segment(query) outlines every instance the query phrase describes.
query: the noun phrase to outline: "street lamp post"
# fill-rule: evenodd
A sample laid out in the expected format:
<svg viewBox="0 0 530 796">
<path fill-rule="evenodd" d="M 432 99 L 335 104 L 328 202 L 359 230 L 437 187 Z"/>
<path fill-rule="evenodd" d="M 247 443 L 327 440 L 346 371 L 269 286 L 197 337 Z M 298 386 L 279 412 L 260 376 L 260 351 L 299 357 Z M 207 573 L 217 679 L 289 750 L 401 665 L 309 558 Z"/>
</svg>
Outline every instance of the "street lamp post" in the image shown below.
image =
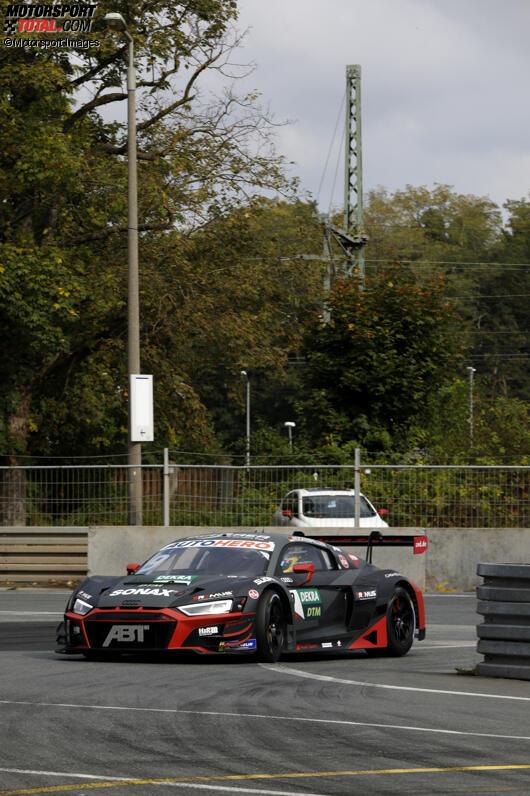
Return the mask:
<svg viewBox="0 0 530 796">
<path fill-rule="evenodd" d="M 124 35 L 128 43 L 127 89 L 128 95 L 128 144 L 127 148 L 128 156 L 128 362 L 129 384 L 129 427 L 128 450 L 129 477 L 128 486 L 128 521 L 130 525 L 142 525 L 142 501 L 141 442 L 132 442 L 131 403 L 131 374 L 140 374 L 139 283 L 138 260 L 138 219 L 137 196 L 136 114 L 135 101 L 136 81 L 134 61 L 134 47 L 133 40 L 127 29 L 127 25 L 122 15 L 116 12 L 106 13 L 104 20 L 107 27 Z"/>
<path fill-rule="evenodd" d="M 248 467 L 250 464 L 250 381 L 246 370 L 241 370 L 241 376 L 245 378 L 246 382 L 246 466 Z"/>
<path fill-rule="evenodd" d="M 293 452 L 293 447 L 292 432 L 295 427 L 295 422 L 291 421 L 286 421 L 285 420 L 284 425 L 288 430 L 288 435 L 290 450 L 291 455 Z"/>
<path fill-rule="evenodd" d="M 474 424 L 473 411 L 473 376 L 476 371 L 474 367 L 468 365 L 467 369 L 469 373 L 469 389 L 470 411 L 469 424 L 470 441 L 473 441 Z"/>
</svg>

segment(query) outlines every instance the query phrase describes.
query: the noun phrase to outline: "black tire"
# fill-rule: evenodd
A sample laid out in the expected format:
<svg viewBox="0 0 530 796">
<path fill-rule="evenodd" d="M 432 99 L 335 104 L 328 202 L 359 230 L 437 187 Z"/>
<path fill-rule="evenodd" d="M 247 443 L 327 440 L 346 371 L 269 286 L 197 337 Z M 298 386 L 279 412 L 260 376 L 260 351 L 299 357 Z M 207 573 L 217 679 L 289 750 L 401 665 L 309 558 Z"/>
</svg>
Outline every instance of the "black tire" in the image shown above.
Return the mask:
<svg viewBox="0 0 530 796">
<path fill-rule="evenodd" d="M 268 590 L 262 597 L 257 607 L 256 626 L 257 656 L 260 661 L 272 663 L 277 662 L 284 648 L 286 636 L 286 621 L 281 599 L 278 593 Z"/>
<path fill-rule="evenodd" d="M 414 640 L 415 628 L 415 614 L 413 602 L 408 592 L 403 587 L 396 587 L 387 607 L 387 643 L 386 654 L 392 656 L 404 656 L 410 649 Z"/>
</svg>

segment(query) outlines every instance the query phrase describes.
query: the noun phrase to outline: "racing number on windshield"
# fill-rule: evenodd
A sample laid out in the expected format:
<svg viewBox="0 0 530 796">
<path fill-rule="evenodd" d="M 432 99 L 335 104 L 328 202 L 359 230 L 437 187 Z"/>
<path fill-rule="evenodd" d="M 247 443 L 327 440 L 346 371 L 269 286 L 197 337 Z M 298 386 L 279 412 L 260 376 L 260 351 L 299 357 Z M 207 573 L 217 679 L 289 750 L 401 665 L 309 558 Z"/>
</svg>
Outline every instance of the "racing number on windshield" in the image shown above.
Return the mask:
<svg viewBox="0 0 530 796">
<path fill-rule="evenodd" d="M 282 572 L 285 573 L 294 572 L 294 566 L 298 561 L 298 556 L 286 556 L 282 561 Z"/>
</svg>

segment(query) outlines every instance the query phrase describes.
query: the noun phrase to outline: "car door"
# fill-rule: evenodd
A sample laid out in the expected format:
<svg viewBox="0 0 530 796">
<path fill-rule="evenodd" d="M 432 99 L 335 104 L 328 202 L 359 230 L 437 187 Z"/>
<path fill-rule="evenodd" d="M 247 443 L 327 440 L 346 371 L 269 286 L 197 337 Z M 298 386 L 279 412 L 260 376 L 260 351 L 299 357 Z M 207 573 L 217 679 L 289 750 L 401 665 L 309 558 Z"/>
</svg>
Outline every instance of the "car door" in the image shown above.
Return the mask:
<svg viewBox="0 0 530 796">
<path fill-rule="evenodd" d="M 346 573 L 340 569 L 330 551 L 313 544 L 295 541 L 286 544 L 279 557 L 275 575 L 281 578 L 291 593 L 295 617 L 295 627 L 297 642 L 318 642 L 346 631 L 346 620 L 348 605 L 348 587 Z M 312 564 L 315 568 L 312 577 L 306 583 L 307 574 L 294 572 L 294 567 L 301 564 Z"/>
</svg>

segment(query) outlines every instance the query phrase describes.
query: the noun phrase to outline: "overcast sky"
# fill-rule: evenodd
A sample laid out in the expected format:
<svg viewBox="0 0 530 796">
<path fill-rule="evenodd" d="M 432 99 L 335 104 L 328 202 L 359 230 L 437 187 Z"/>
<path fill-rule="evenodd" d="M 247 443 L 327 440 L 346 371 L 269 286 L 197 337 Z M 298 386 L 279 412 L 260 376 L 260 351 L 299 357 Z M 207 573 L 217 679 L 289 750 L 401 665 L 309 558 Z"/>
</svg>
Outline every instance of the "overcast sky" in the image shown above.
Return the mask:
<svg viewBox="0 0 530 796">
<path fill-rule="evenodd" d="M 294 123 L 279 130 L 277 142 L 279 151 L 295 163 L 303 188 L 316 198 L 345 90 L 345 65 L 361 64 L 362 76 L 363 179 L 365 192 L 381 184 L 392 191 L 411 185 L 450 184 L 459 192 L 488 196 L 500 205 L 507 199 L 527 198 L 530 188 L 530 0 L 239 0 L 241 29 L 249 28 L 242 57 L 256 62 L 257 68 L 250 80 L 278 119 L 289 118 Z M 319 198 L 320 211 L 343 205 L 343 155 L 337 156 L 344 128 L 343 113 Z M 339 162 L 335 190 L 332 197 L 332 183 Z"/>
</svg>

